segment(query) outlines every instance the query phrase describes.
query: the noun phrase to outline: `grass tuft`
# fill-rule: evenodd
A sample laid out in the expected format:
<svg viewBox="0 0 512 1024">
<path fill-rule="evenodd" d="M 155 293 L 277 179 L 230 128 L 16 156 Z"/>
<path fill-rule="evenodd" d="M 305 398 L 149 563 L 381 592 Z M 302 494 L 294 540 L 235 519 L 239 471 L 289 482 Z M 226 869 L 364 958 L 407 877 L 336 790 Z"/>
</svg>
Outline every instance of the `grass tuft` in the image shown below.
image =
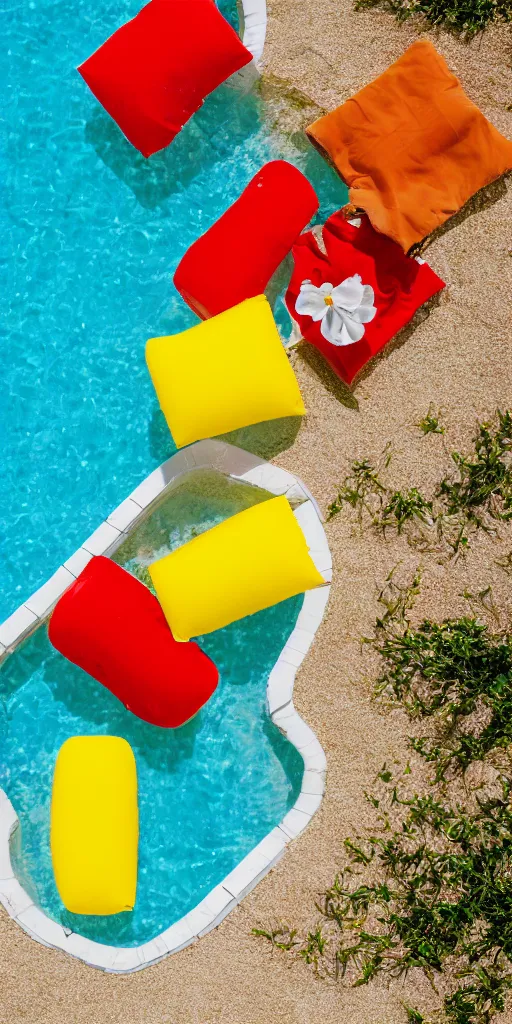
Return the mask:
<svg viewBox="0 0 512 1024">
<path fill-rule="evenodd" d="M 376 694 L 406 710 L 412 720 L 429 719 L 436 735 L 415 737 L 410 741 L 413 749 L 434 765 L 436 783 L 466 769 L 474 761 L 484 761 L 491 752 L 507 749 L 512 742 L 512 637 L 492 633 L 487 625 L 474 618 L 467 617 L 436 623 L 427 619 L 414 629 L 410 626 L 404 606 L 409 607 L 420 585 L 416 576 L 411 588 L 398 588 L 390 576 L 380 599 L 388 614 L 378 618 L 374 637 L 369 640 L 383 660 L 383 670 L 376 682 Z M 492 613 L 494 609 L 489 588 L 476 595 L 467 594 L 468 599 L 479 599 L 478 603 Z M 388 613 L 395 593 L 396 612 Z M 478 716 L 481 727 L 473 719 Z"/>
<path fill-rule="evenodd" d="M 291 929 L 286 925 L 281 925 L 267 929 L 253 928 L 252 932 L 255 936 L 264 938 L 271 943 L 272 946 L 283 951 L 291 951 L 295 946 L 299 945 L 299 941 L 295 938 L 297 934 L 297 929 Z"/>
<path fill-rule="evenodd" d="M 341 510 L 345 503 L 357 510 L 360 521 L 365 511 L 374 517 L 374 498 L 386 494 L 386 489 L 379 479 L 378 470 L 367 460 L 353 462 L 351 471 L 339 489 L 336 497 L 327 509 L 327 520 L 334 518 Z"/>
<path fill-rule="evenodd" d="M 438 434 L 445 434 L 445 428 L 440 423 L 440 412 L 435 412 L 433 406 L 430 406 L 426 416 L 421 420 L 417 424 L 423 435 L 426 435 L 431 433 Z"/>
<path fill-rule="evenodd" d="M 495 560 L 495 564 L 497 564 L 508 576 L 512 576 L 512 551 L 509 551 L 503 558 Z"/>
<path fill-rule="evenodd" d="M 397 491 L 392 492 L 386 505 L 381 510 L 380 525 L 384 531 L 390 527 L 400 534 L 405 524 L 415 518 L 429 525 L 433 525 L 433 507 L 432 502 L 424 498 L 417 488 L 412 488 L 405 492 Z"/>
<path fill-rule="evenodd" d="M 497 426 L 486 423 L 480 425 L 478 434 L 474 440 L 475 450 L 472 455 L 464 456 L 456 451 L 451 455 L 457 469 L 457 478 L 453 480 L 446 478 L 439 483 L 438 495 L 443 501 L 446 515 L 464 514 L 468 522 L 474 521 L 476 525 L 482 525 L 479 513 L 485 509 L 492 517 L 507 520 L 512 518 L 512 416 L 509 410 L 504 413 L 497 411 Z"/>
<path fill-rule="evenodd" d="M 451 555 L 459 554 L 469 547 L 471 533 L 477 529 L 493 530 L 497 521 L 505 522 L 512 519 L 512 414 L 497 410 L 495 422 L 480 424 L 474 440 L 474 451 L 466 456 L 456 451 L 451 454 L 456 472 L 441 479 L 432 497 L 425 496 L 416 488 L 403 491 L 389 489 L 380 477 L 381 467 L 375 468 L 369 460 L 355 462 L 333 501 L 328 507 L 328 521 L 338 515 L 346 503 L 356 510 L 360 524 L 367 516 L 373 526 L 383 531 L 394 529 L 399 535 L 407 524 L 418 527 L 409 537 L 410 542 L 423 549 L 432 549 L 446 544 Z M 388 456 L 384 469 L 390 463 Z"/>
</svg>

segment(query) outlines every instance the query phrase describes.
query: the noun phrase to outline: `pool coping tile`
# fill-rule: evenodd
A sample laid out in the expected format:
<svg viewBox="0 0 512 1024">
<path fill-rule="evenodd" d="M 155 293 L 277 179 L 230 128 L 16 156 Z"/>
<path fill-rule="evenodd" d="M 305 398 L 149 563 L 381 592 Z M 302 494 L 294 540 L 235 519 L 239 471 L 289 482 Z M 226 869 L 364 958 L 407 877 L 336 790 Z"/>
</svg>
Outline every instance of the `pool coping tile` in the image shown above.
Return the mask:
<svg viewBox="0 0 512 1024">
<path fill-rule="evenodd" d="M 0 644 L 7 650 L 29 633 L 39 620 L 37 615 L 24 604 L 16 609 L 0 626 Z"/>
<path fill-rule="evenodd" d="M 10 916 L 16 919 L 23 912 L 33 905 L 33 901 L 29 895 L 22 887 L 18 880 L 14 876 L 10 878 L 5 878 L 0 881 L 0 900 L 4 907 L 8 912 Z"/>
<path fill-rule="evenodd" d="M 63 563 L 63 567 L 69 571 L 76 579 L 92 558 L 93 556 L 90 552 L 81 547 Z"/>
<path fill-rule="evenodd" d="M 258 66 L 263 53 L 266 35 L 267 13 L 266 0 L 242 0 L 244 19 L 244 27 L 243 42 L 247 49 L 252 53 L 254 62 Z"/>
<path fill-rule="evenodd" d="M 137 518 L 141 515 L 143 510 L 142 506 L 135 501 L 129 496 L 108 516 L 106 522 L 118 530 L 124 532 L 129 527 L 133 526 Z"/>
<path fill-rule="evenodd" d="M 223 887 L 236 899 L 240 900 L 246 892 L 255 885 L 257 880 L 269 870 L 270 861 L 261 851 L 258 844 L 229 874 L 222 882 Z"/>
<path fill-rule="evenodd" d="M 25 602 L 25 606 L 39 618 L 43 618 L 55 604 L 64 592 L 75 580 L 75 576 L 64 566 L 60 566 L 57 570 L 42 587 L 41 587 Z"/>
<path fill-rule="evenodd" d="M 120 539 L 121 531 L 105 520 L 81 546 L 93 556 L 105 555 L 113 546 Z"/>
<path fill-rule="evenodd" d="M 29 934 L 35 937 L 46 946 L 54 947 L 62 949 L 66 949 L 67 939 L 66 932 L 62 926 L 48 917 L 44 912 L 31 901 L 30 905 L 21 912 L 16 915 L 15 919 L 22 927 Z"/>
</svg>

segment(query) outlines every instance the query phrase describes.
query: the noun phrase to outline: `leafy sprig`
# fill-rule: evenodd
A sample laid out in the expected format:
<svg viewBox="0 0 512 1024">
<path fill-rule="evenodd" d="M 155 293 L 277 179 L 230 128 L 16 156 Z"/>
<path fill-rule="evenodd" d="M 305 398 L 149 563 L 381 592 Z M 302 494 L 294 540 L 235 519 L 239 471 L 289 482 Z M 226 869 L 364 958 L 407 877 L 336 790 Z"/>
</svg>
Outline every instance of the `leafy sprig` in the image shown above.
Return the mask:
<svg viewBox="0 0 512 1024">
<path fill-rule="evenodd" d="M 512 414 L 497 410 L 495 423 L 480 423 L 474 442 L 474 451 L 466 456 L 456 451 L 451 454 L 455 472 L 442 478 L 430 498 L 414 487 L 404 491 L 390 489 L 381 478 L 381 467 L 376 467 L 367 459 L 355 462 L 333 501 L 328 507 L 328 521 L 338 515 L 346 503 L 356 511 L 361 525 L 367 517 L 373 527 L 383 531 L 394 530 L 400 535 L 409 526 L 408 536 L 411 543 L 423 549 L 447 545 L 451 555 L 458 554 L 469 547 L 471 533 L 478 529 L 493 530 L 495 522 L 512 520 Z"/>
</svg>

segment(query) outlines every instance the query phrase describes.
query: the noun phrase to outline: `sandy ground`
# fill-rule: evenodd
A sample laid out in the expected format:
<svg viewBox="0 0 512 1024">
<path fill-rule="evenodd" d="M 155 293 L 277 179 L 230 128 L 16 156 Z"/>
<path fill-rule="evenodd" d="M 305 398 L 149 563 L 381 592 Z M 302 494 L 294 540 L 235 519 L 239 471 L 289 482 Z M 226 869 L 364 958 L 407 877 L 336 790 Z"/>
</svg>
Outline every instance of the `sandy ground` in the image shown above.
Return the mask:
<svg viewBox="0 0 512 1024">
<path fill-rule="evenodd" d="M 277 1024 L 339 1024 L 392 1024 L 404 1021 L 403 998 L 427 1007 L 433 1001 L 429 986 L 419 977 L 404 985 L 345 988 L 317 980 L 308 968 L 270 950 L 266 943 L 251 936 L 251 927 L 282 919 L 301 925 L 315 923 L 314 896 L 330 884 L 341 861 L 342 840 L 373 820 L 363 795 L 384 760 L 406 759 L 407 722 L 400 712 L 385 716 L 371 701 L 371 671 L 360 650 L 359 637 L 370 631 L 377 611 L 376 591 L 392 566 L 401 560 L 404 576 L 421 560 L 402 537 L 388 542 L 357 530 L 351 515 L 344 513 L 326 527 L 335 563 L 332 599 L 313 648 L 299 674 L 295 692 L 298 710 L 316 731 L 326 751 L 329 766 L 326 798 L 308 830 L 293 844 L 279 865 L 217 930 L 192 947 L 156 966 L 129 977 L 109 977 L 33 942 L 1 911 L 0 1020 L 4 1024 L 27 1021 L 31 1024 Z M 499 188 L 495 202 L 470 216 L 429 246 L 426 258 L 448 284 L 440 304 L 406 341 L 378 362 L 355 390 L 356 403 L 344 399 L 331 376 L 297 350 L 293 359 L 309 414 L 292 447 L 275 461 L 301 475 L 325 509 L 354 457 L 377 457 L 389 440 L 394 456 L 386 475 L 398 485 L 416 484 L 428 492 L 450 465 L 450 450 L 470 446 L 476 420 L 512 404 L 512 361 L 510 354 L 512 275 L 512 188 Z M 354 13 L 351 0 L 272 0 L 265 71 L 298 87 L 325 109 L 339 103 L 386 68 L 420 32 L 417 24 L 400 28 L 386 12 Z M 429 34 L 476 103 L 500 130 L 512 137 L 511 37 L 505 30 L 492 30 L 468 47 L 444 34 Z M 512 530 L 501 542 L 479 537 L 465 563 L 439 565 L 434 557 L 425 558 L 424 588 L 416 613 L 439 617 L 465 611 L 462 589 L 479 590 L 493 582 L 499 605 L 507 605 L 507 578 L 494 562 L 499 551 L 512 548 Z M 448 434 L 423 438 L 415 425 L 432 403 L 443 409 Z"/>
</svg>

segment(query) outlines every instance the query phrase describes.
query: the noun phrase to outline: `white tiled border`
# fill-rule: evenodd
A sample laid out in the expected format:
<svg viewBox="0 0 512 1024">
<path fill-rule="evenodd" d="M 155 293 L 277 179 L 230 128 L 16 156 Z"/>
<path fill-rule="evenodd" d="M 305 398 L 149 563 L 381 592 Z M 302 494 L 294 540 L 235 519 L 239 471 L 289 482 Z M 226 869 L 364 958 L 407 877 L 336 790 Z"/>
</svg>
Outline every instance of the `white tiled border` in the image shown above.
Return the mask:
<svg viewBox="0 0 512 1024">
<path fill-rule="evenodd" d="M 157 937 L 139 947 L 121 948 L 101 944 L 68 931 L 45 915 L 34 903 L 15 878 L 10 857 L 10 838 L 18 823 L 17 815 L 6 794 L 0 789 L 0 902 L 27 933 L 44 945 L 62 950 L 108 972 L 129 973 L 155 963 L 195 941 L 218 924 L 280 859 L 288 843 L 303 831 L 320 805 L 324 789 L 326 762 L 324 751 L 314 733 L 300 717 L 293 706 L 293 689 L 296 672 L 311 645 L 327 604 L 332 568 L 330 555 L 318 507 L 304 484 L 294 475 L 224 442 L 207 439 L 181 450 L 151 474 L 100 526 L 51 578 L 0 626 L 0 662 L 14 650 L 18 644 L 47 618 L 57 600 L 94 554 L 112 554 L 141 517 L 147 514 L 152 504 L 181 477 L 196 469 L 215 469 L 230 477 L 262 487 L 275 494 L 285 494 L 294 502 L 300 502 L 294 513 L 303 531 L 316 566 L 326 581 L 325 586 L 306 593 L 296 625 L 268 678 L 267 703 L 271 720 L 302 755 L 305 767 L 300 797 L 278 827 L 273 829 L 201 903 Z"/>
<path fill-rule="evenodd" d="M 243 19 L 244 23 L 243 30 L 243 42 L 247 49 L 252 53 L 254 61 L 258 63 L 262 56 L 266 37 L 267 15 L 266 0 L 242 0 Z"/>
</svg>

